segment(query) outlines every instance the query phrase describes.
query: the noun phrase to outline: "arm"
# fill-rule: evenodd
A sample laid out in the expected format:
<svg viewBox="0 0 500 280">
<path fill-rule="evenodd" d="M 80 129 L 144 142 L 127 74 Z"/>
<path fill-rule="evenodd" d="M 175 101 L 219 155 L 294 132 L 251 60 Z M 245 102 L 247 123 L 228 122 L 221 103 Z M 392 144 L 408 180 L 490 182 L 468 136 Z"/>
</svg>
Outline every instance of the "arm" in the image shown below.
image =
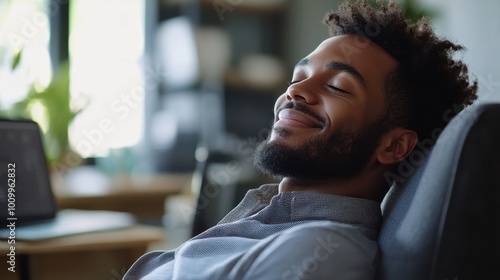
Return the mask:
<svg viewBox="0 0 500 280">
<path fill-rule="evenodd" d="M 195 280 L 202 279 L 218 280 L 227 279 L 235 280 L 246 279 L 250 280 L 261 279 L 340 279 L 344 280 L 355 279 L 372 279 L 375 270 L 374 262 L 377 251 L 377 243 L 368 239 L 356 228 L 338 223 L 323 221 L 297 225 L 262 239 L 257 239 L 238 236 L 239 231 L 233 233 L 227 228 L 213 228 L 219 232 L 205 238 L 189 240 L 175 251 L 149 253 L 140 258 L 127 273 L 124 279 L 191 279 Z M 241 228 L 241 223 L 234 227 Z M 225 236 L 218 236 L 222 231 Z M 249 229 L 253 227 L 243 226 Z"/>
<path fill-rule="evenodd" d="M 375 271 L 375 259 L 377 252 L 377 244 L 364 236 L 355 228 L 327 222 L 319 222 L 295 227 L 280 234 L 264 240 L 247 252 L 234 268 L 229 279 L 340 279 L 344 280 L 351 279 L 373 279 Z"/>
</svg>

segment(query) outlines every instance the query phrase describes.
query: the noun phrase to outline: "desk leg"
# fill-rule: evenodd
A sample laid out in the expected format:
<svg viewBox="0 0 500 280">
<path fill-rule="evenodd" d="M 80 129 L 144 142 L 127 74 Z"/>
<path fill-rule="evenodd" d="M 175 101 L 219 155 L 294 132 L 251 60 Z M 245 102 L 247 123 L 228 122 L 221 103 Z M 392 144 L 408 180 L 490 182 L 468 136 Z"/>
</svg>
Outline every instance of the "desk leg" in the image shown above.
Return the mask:
<svg viewBox="0 0 500 280">
<path fill-rule="evenodd" d="M 19 254 L 20 273 L 20 280 L 30 280 L 30 270 L 29 255 L 25 255 L 21 254 L 20 256 Z"/>
</svg>

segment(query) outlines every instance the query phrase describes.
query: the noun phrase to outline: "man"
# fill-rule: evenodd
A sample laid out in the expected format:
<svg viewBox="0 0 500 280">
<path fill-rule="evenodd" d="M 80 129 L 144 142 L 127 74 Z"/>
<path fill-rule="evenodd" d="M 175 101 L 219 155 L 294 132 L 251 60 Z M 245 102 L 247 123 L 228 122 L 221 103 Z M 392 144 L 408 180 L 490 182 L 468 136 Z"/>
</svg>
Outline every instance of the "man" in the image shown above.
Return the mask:
<svg viewBox="0 0 500 280">
<path fill-rule="evenodd" d="M 174 251 L 149 253 L 138 260 L 126 274 L 125 279 L 371 279 L 375 273 L 377 249 L 377 232 L 381 218 L 380 203 L 391 184 L 384 175 L 391 171 L 415 149 L 418 140 L 430 139 L 432 131 L 447 124 L 443 114 L 451 108 L 457 113 L 476 99 L 476 82 L 469 83 L 467 68 L 462 62 L 453 60 L 451 55 L 463 47 L 438 38 L 432 31 L 425 19 L 413 25 L 407 23 L 402 10 L 395 3 L 371 5 L 366 1 L 344 2 L 336 12 L 327 13 L 323 22 L 329 26 L 332 37 L 322 42 L 315 50 L 296 65 L 290 85 L 284 94 L 279 97 L 275 106 L 275 119 L 270 136 L 256 148 L 255 163 L 262 172 L 281 178 L 279 185 L 265 185 L 249 191 L 241 203 L 217 225 L 186 242 Z"/>
</svg>

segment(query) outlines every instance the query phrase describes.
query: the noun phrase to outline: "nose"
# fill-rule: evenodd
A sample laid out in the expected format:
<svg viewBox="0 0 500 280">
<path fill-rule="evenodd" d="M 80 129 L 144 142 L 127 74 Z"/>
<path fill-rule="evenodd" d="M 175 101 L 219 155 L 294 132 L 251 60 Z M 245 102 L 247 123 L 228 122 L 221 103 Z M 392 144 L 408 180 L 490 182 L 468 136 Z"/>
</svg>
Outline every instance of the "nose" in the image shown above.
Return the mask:
<svg viewBox="0 0 500 280">
<path fill-rule="evenodd" d="M 318 97 L 314 92 L 314 88 L 310 80 L 307 79 L 297 82 L 296 82 L 289 86 L 286 92 L 286 98 L 289 102 L 293 100 L 299 102 L 303 102 L 310 105 L 314 104 L 318 102 Z"/>
</svg>

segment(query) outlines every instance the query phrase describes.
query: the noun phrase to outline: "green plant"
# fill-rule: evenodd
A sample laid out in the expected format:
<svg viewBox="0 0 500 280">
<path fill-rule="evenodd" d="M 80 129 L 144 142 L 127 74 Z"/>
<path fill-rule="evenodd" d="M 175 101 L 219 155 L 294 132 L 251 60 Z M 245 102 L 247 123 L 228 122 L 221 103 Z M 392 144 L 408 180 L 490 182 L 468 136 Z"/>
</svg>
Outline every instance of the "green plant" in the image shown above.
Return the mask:
<svg viewBox="0 0 500 280">
<path fill-rule="evenodd" d="M 423 17 L 425 16 L 430 18 L 434 18 L 438 16 L 438 14 L 435 10 L 427 8 L 420 6 L 419 1 L 413 0 L 403 0 L 402 2 L 402 6 L 405 12 L 405 16 L 410 22 L 414 23 L 418 21 Z"/>
<path fill-rule="evenodd" d="M 68 135 L 68 129 L 70 124 L 74 118 L 81 110 L 75 111 L 70 108 L 70 88 L 69 63 L 67 61 L 59 65 L 59 69 L 48 86 L 41 91 L 37 91 L 34 86 L 30 86 L 30 90 L 25 99 L 13 105 L 5 114 L 8 118 L 19 118 L 32 119 L 40 123 L 44 131 L 44 147 L 51 166 L 62 160 L 66 153 L 71 152 Z"/>
<path fill-rule="evenodd" d="M 431 18 L 437 17 L 438 15 L 437 11 L 430 9 L 426 7 L 425 8 L 421 6 L 420 1 L 414 0 L 400 0 L 397 2 L 400 2 L 401 6 L 404 10 L 405 16 L 408 21 L 412 23 L 414 23 L 418 22 L 421 18 L 425 16 Z M 372 5 L 377 5 L 377 0 L 371 0 Z M 387 0 L 386 0 L 382 2 L 387 2 Z"/>
</svg>

